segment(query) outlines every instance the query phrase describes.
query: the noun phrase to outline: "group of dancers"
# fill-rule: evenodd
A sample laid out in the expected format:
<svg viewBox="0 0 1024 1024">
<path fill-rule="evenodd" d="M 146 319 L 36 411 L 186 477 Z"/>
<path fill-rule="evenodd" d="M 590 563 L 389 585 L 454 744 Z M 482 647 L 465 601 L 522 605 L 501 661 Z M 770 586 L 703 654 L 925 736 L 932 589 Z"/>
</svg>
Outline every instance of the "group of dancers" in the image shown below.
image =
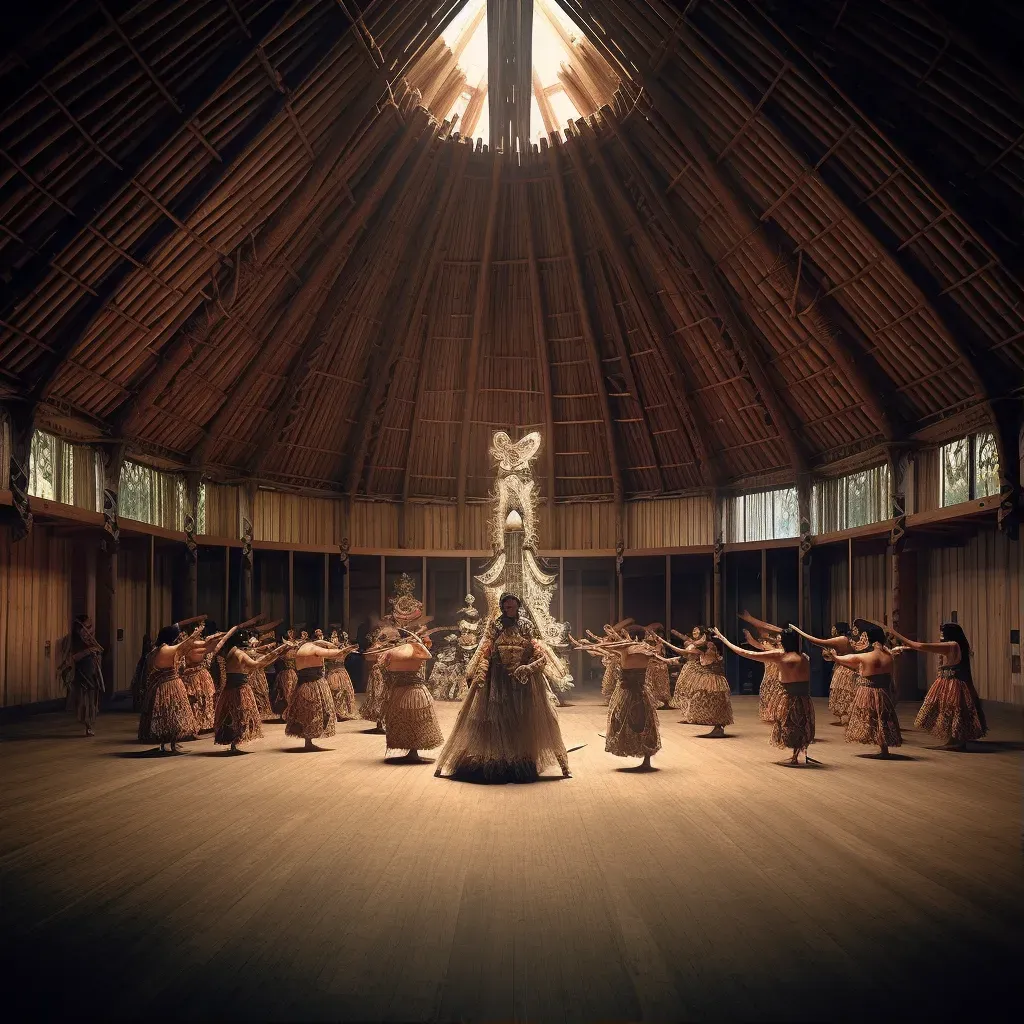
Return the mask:
<svg viewBox="0 0 1024 1024">
<path fill-rule="evenodd" d="M 416 621 L 422 610 L 380 625 L 362 655 L 370 666 L 369 686 L 360 708 L 344 660 L 359 649 L 345 634 L 288 630 L 278 642 L 275 623 L 254 619 L 222 632 L 204 615 L 163 628 L 140 662 L 133 685 L 140 712 L 138 739 L 168 753 L 180 753 L 180 744 L 208 733 L 231 753 L 263 734 L 262 724 L 277 720 L 310 751 L 319 749 L 314 741 L 335 735 L 337 722 L 362 717 L 385 735 L 386 751 L 406 751 L 398 760 L 417 764 L 430 761 L 419 752 L 441 749 L 434 774 L 485 782 L 531 781 L 553 764 L 571 778 L 549 677 L 564 675 L 565 664 L 520 614 L 520 598 L 505 593 L 497 616 L 486 623 L 464 672 L 462 705 L 447 743 L 441 731 L 425 666 L 432 659 L 430 631 Z M 902 743 L 893 678 L 894 658 L 909 651 L 939 655 L 940 668 L 914 723 L 938 736 L 947 749 L 960 749 L 986 733 L 984 712 L 972 679 L 968 641 L 958 623 L 944 623 L 939 642 L 920 643 L 870 620 L 836 623 L 829 638 L 817 638 L 793 626 L 779 627 L 744 614 L 746 648 L 733 643 L 717 628 L 695 626 L 688 637 L 672 631 L 680 646 L 662 635 L 660 623 L 641 627 L 628 619 L 570 642 L 604 663 L 602 693 L 608 704 L 604 749 L 615 756 L 640 758 L 639 770 L 651 769 L 651 757 L 662 748 L 658 710 L 678 708 L 685 723 L 711 727 L 706 738 L 719 738 L 733 722 L 731 688 L 724 672 L 724 648 L 764 666 L 758 705 L 761 719 L 771 725 L 770 744 L 791 751 L 786 766 L 813 764 L 806 752 L 815 738 L 815 713 L 809 691 L 810 659 L 800 648 L 804 638 L 834 664 L 828 706 L 849 741 L 876 746 L 882 759 Z M 77 618 L 62 662 L 70 703 L 90 735 L 102 692 L 101 651 L 85 615 Z M 680 668 L 673 688 L 669 671 Z"/>
</svg>

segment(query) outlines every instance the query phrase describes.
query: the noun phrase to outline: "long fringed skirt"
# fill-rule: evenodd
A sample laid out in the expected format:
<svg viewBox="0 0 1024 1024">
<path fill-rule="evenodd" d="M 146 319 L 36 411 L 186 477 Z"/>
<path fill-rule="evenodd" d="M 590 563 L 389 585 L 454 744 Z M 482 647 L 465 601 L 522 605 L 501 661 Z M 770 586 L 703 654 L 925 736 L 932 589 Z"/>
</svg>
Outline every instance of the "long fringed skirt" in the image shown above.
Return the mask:
<svg viewBox="0 0 1024 1024">
<path fill-rule="evenodd" d="M 185 668 L 182 676 L 199 732 L 208 732 L 214 729 L 216 705 L 216 688 L 211 673 L 204 665 Z"/>
<path fill-rule="evenodd" d="M 447 701 L 459 701 L 464 699 L 468 688 L 463 671 L 458 662 L 447 664 L 443 662 L 437 662 L 430 675 L 428 687 L 436 700 Z"/>
<path fill-rule="evenodd" d="M 602 679 L 601 690 L 601 695 L 603 700 L 606 704 L 610 703 L 619 681 L 617 665 L 613 662 L 605 667 Z"/>
<path fill-rule="evenodd" d="M 253 670 L 249 675 L 251 687 L 257 703 L 261 720 L 265 722 L 272 721 L 275 716 L 271 701 L 268 680 L 263 668 Z"/>
<path fill-rule="evenodd" d="M 845 736 L 846 741 L 880 746 L 895 747 L 902 745 L 902 737 L 898 717 L 889 689 L 861 684 L 857 687 L 849 713 L 849 721 L 846 727 Z"/>
<path fill-rule="evenodd" d="M 386 721 L 386 750 L 431 750 L 442 745 L 444 740 L 430 693 L 417 672 L 409 673 L 390 673 Z"/>
<path fill-rule="evenodd" d="M 605 751 L 621 757 L 643 757 L 655 754 L 662 747 L 656 700 L 649 683 L 644 682 L 644 669 L 622 670 L 620 681 L 614 692 L 609 708 L 606 727 Z"/>
<path fill-rule="evenodd" d="M 731 688 L 728 681 L 722 672 L 714 666 L 705 666 L 697 663 L 691 675 L 688 702 L 688 722 L 695 725 L 722 726 L 732 724 L 734 720 L 731 702 Z"/>
<path fill-rule="evenodd" d="M 300 677 L 288 707 L 286 721 L 286 735 L 310 739 L 335 736 L 336 732 L 336 710 L 333 695 L 325 677 L 321 675 L 306 681 Z"/>
<path fill-rule="evenodd" d="M 138 738 L 141 742 L 154 743 L 174 743 L 196 738 L 198 734 L 198 728 L 185 685 L 176 673 L 151 684 L 146 694 L 140 719 Z"/>
<path fill-rule="evenodd" d="M 375 662 L 371 667 L 365 696 L 359 712 L 360 719 L 377 723 L 384 723 L 384 707 L 386 702 L 387 694 L 382 667 Z"/>
<path fill-rule="evenodd" d="M 95 721 L 99 711 L 101 691 L 98 686 L 85 684 L 76 680 L 69 685 L 66 709 L 74 713 L 79 722 L 91 728 Z"/>
<path fill-rule="evenodd" d="M 778 665 L 772 662 L 765 662 L 764 667 L 764 673 L 759 692 L 759 715 L 762 721 L 769 723 L 775 722 L 780 712 L 779 706 L 783 696 L 784 688 L 780 680 L 780 670 Z"/>
<path fill-rule="evenodd" d="M 287 667 L 277 673 L 275 698 L 273 704 L 274 709 L 282 719 L 286 717 L 288 705 L 297 683 L 297 674 L 295 668 Z"/>
<path fill-rule="evenodd" d="M 652 695 L 658 706 L 669 706 L 672 698 L 671 685 L 669 674 L 668 665 L 655 659 L 650 660 L 646 673 L 647 683 L 651 690 Z"/>
<path fill-rule="evenodd" d="M 697 662 L 696 659 L 686 658 L 681 667 L 676 679 L 671 705 L 682 712 L 681 722 L 689 723 L 689 697 Z"/>
<path fill-rule="evenodd" d="M 967 683 L 948 670 L 940 670 L 939 674 L 928 690 L 914 724 L 951 744 L 960 744 L 983 737 L 988 732 L 984 716 Z"/>
<path fill-rule="evenodd" d="M 847 666 L 835 663 L 833 670 L 829 691 L 828 708 L 838 722 L 843 723 L 849 715 L 858 686 L 858 675 L 854 670 Z"/>
<path fill-rule="evenodd" d="M 462 705 L 453 730 L 438 759 L 436 775 L 446 771 L 457 779 L 494 783 L 534 781 L 545 768 L 555 762 L 568 774 L 568 759 L 555 711 L 542 675 L 534 673 L 525 685 L 506 674 L 500 666 L 492 665 L 488 678 L 474 683 Z"/>
<path fill-rule="evenodd" d="M 243 674 L 232 674 L 243 677 L 241 682 L 229 677 L 218 695 L 215 714 L 214 735 L 214 743 L 223 746 L 248 742 L 263 736 L 259 709 L 255 695 L 251 686 Z"/>
<path fill-rule="evenodd" d="M 815 729 L 815 713 L 811 698 L 807 695 L 792 695 L 786 692 L 785 685 L 778 683 L 782 693 L 780 697 L 774 701 L 772 707 L 776 717 L 773 721 L 770 742 L 774 746 L 786 749 L 805 750 L 814 739 Z"/>
<path fill-rule="evenodd" d="M 358 717 L 359 711 L 351 678 L 343 664 L 338 667 L 332 667 L 327 672 L 326 679 L 332 693 L 338 721 L 348 721 Z"/>
</svg>

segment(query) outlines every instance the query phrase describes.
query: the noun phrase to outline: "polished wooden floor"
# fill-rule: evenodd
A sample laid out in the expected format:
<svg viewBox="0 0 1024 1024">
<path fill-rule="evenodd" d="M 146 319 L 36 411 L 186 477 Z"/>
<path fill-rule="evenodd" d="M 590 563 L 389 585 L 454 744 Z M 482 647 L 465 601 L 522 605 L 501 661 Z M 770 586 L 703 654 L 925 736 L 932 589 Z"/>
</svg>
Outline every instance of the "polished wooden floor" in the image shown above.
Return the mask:
<svg viewBox="0 0 1024 1024">
<path fill-rule="evenodd" d="M 734 737 L 710 741 L 662 711 L 663 748 L 653 774 L 637 775 L 602 749 L 604 710 L 593 697 L 560 712 L 566 745 L 587 744 L 571 756 L 575 778 L 492 788 L 435 779 L 430 767 L 385 764 L 383 739 L 358 721 L 341 725 L 327 752 L 301 755 L 276 724 L 247 756 L 223 757 L 208 739 L 191 744 L 188 756 L 154 758 L 132 741 L 135 717 L 123 712 L 102 715 L 96 739 L 79 738 L 69 717 L 45 714 L 0 732 L 0 871 L 7 1005 L 35 1016 L 396 1020 L 874 1020 L 898 1017 L 1012 1016 L 1019 1010 L 1024 894 L 1021 865 L 1021 716 L 1003 711 L 988 739 L 964 755 L 928 749 L 930 737 L 908 730 L 903 761 L 880 762 L 847 745 L 819 702 L 819 769 L 777 767 L 753 698 L 737 698 Z M 446 733 L 457 708 L 438 706 Z M 915 706 L 900 709 L 909 727 Z"/>
</svg>

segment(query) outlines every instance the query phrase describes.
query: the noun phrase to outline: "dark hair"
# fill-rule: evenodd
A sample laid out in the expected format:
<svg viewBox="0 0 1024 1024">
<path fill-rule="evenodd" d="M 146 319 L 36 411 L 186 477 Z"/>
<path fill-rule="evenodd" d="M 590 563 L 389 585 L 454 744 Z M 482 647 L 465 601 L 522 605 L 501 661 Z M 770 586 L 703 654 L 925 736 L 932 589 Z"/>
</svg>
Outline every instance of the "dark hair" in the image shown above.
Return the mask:
<svg viewBox="0 0 1024 1024">
<path fill-rule="evenodd" d="M 970 648 L 969 643 L 962 627 L 959 623 L 951 622 L 943 622 L 940 631 L 941 639 L 945 642 L 957 643 L 960 650 L 960 662 L 967 677 L 973 682 L 970 663 Z"/>
<path fill-rule="evenodd" d="M 789 627 L 781 631 L 782 650 L 787 653 L 800 653 L 800 638 L 796 631 Z"/>
<path fill-rule="evenodd" d="M 158 632 L 154 647 L 159 647 L 165 645 L 177 645 L 179 636 L 182 631 L 178 623 L 174 623 L 171 625 L 163 627 Z"/>
<path fill-rule="evenodd" d="M 518 596 L 509 592 L 504 592 L 499 599 L 499 608 L 504 606 L 505 602 L 510 599 L 516 601 L 518 607 L 522 608 L 522 601 Z"/>
<path fill-rule="evenodd" d="M 719 639 L 711 634 L 706 637 L 706 647 L 713 647 L 721 658 L 723 655 L 723 646 Z"/>
<path fill-rule="evenodd" d="M 220 656 L 225 657 L 232 649 L 245 646 L 252 635 L 254 635 L 254 631 L 247 629 L 241 629 L 232 634 L 227 639 L 220 651 Z"/>
<path fill-rule="evenodd" d="M 881 627 L 869 623 L 864 627 L 863 631 L 868 637 L 869 644 L 873 644 L 878 643 L 884 645 L 888 642 L 885 631 Z"/>
<path fill-rule="evenodd" d="M 849 622 L 842 620 L 834 622 L 834 628 L 836 632 L 837 636 L 845 636 L 849 639 L 850 631 L 850 626 Z"/>
<path fill-rule="evenodd" d="M 210 635 L 218 632 L 217 624 L 214 620 L 206 619 L 204 625 L 204 635 Z"/>
<path fill-rule="evenodd" d="M 88 621 L 89 617 L 88 613 L 82 613 L 77 615 L 74 621 L 79 624 L 83 624 Z"/>
</svg>

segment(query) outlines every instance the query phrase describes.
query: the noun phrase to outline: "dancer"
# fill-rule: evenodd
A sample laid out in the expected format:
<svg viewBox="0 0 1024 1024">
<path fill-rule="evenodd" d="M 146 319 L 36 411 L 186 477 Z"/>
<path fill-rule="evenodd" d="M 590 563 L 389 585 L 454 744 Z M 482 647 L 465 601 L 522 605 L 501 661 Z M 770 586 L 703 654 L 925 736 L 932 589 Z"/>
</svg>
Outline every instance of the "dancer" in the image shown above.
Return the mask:
<svg viewBox="0 0 1024 1024">
<path fill-rule="evenodd" d="M 688 638 L 674 629 L 671 634 L 683 641 L 683 649 L 673 646 L 672 649 L 680 653 L 680 658 L 671 660 L 682 665 L 676 679 L 671 706 L 682 712 L 681 724 L 689 724 L 688 709 L 688 696 L 698 658 L 706 643 L 706 632 L 703 626 L 694 625 Z"/>
<path fill-rule="evenodd" d="M 768 660 L 764 665 L 763 677 L 759 689 L 759 718 L 769 724 L 774 722 L 778 704 L 782 697 L 782 693 L 778 662 Z M 745 608 L 738 618 L 754 627 L 759 635 L 755 638 L 745 629 L 744 638 L 749 645 L 763 652 L 778 652 L 782 651 L 780 639 L 781 627 L 755 618 Z"/>
<path fill-rule="evenodd" d="M 452 633 L 445 636 L 445 645 L 436 655 L 433 668 L 430 674 L 428 687 L 435 700 L 456 701 L 463 699 L 467 690 L 464 673 L 460 669 L 459 660 L 458 635 Z"/>
<path fill-rule="evenodd" d="M 337 720 L 341 722 L 357 718 L 359 713 L 353 684 L 345 665 L 345 658 L 359 648 L 349 642 L 347 633 L 340 637 L 337 630 L 333 630 L 329 641 L 333 648 L 339 653 L 325 660 L 326 679 L 332 693 L 336 709 Z"/>
<path fill-rule="evenodd" d="M 216 696 L 216 689 L 209 667 L 222 645 L 226 634 L 217 633 L 216 624 L 207 619 L 203 624 L 203 646 L 191 646 L 184 657 L 180 673 L 188 695 L 199 733 L 212 731 L 214 724 Z M 183 630 L 178 637 L 179 644 L 187 638 Z"/>
<path fill-rule="evenodd" d="M 774 662 L 778 665 L 782 696 L 772 707 L 775 716 L 770 742 L 774 746 L 792 750 L 792 758 L 776 763 L 789 767 L 799 766 L 799 752 L 804 751 L 804 764 L 818 763 L 807 756 L 806 750 L 814 738 L 815 714 L 809 691 L 809 657 L 799 651 L 799 635 L 791 629 L 781 631 L 781 651 L 749 652 L 731 642 L 716 628 L 711 631 L 728 648 L 742 657 L 767 664 Z"/>
<path fill-rule="evenodd" d="M 565 778 L 571 777 L 567 755 L 554 709 L 549 699 L 542 667 L 553 657 L 520 620 L 520 598 L 505 592 L 499 600 L 500 613 L 489 625 L 469 669 L 470 688 L 451 734 L 438 759 L 435 776 L 446 770 L 455 778 L 491 782 L 533 782 L 550 763 L 557 761 Z"/>
<path fill-rule="evenodd" d="M 193 646 L 203 650 L 202 625 L 198 626 L 180 642 L 181 623 L 160 629 L 147 663 L 147 689 L 139 722 L 138 737 L 141 742 L 158 742 L 160 753 L 165 753 L 168 745 L 172 754 L 182 753 L 177 747 L 180 742 L 198 737 L 198 728 L 185 685 L 179 674 L 178 667 Z"/>
<path fill-rule="evenodd" d="M 683 663 L 692 665 L 684 697 L 686 705 L 686 723 L 711 727 L 710 733 L 702 734 L 702 738 L 720 738 L 725 736 L 725 726 L 733 724 L 734 720 L 731 702 L 731 687 L 724 673 L 724 663 L 720 646 L 715 639 L 707 637 L 700 647 L 678 648 L 666 642 L 667 647 L 677 652 L 682 657 L 665 660 L 670 664 Z"/>
<path fill-rule="evenodd" d="M 668 665 L 664 658 L 650 656 L 647 662 L 648 684 L 658 707 L 665 710 L 671 707 L 672 693 Z M 664 628 L 661 623 L 654 623 L 643 627 L 643 643 L 654 650 L 658 654 L 664 654 L 664 639 L 658 631 Z"/>
<path fill-rule="evenodd" d="M 433 759 L 422 757 L 418 752 L 442 746 L 443 737 L 430 693 L 424 681 L 425 665 L 431 656 L 427 645 L 429 641 L 408 630 L 395 628 L 382 630 L 375 649 L 371 648 L 383 673 L 387 693 L 386 704 L 386 750 L 407 750 L 402 758 L 395 759 L 396 763 L 432 763 Z"/>
<path fill-rule="evenodd" d="M 369 668 L 369 672 L 366 695 L 360 708 L 359 715 L 361 719 L 375 723 L 375 731 L 379 733 L 385 733 L 385 726 L 384 707 L 386 699 L 386 685 L 382 667 L 379 665 L 377 655 L 369 653 L 369 648 L 364 654 L 365 661 Z"/>
<path fill-rule="evenodd" d="M 944 741 L 943 749 L 965 751 L 969 740 L 981 739 L 987 732 L 987 724 L 981 700 L 974 685 L 970 662 L 970 647 L 963 629 L 957 622 L 946 622 L 941 625 L 939 642 L 919 642 L 910 640 L 895 630 L 890 629 L 893 635 L 911 650 L 922 653 L 939 655 L 940 663 L 937 676 L 927 692 L 915 721 L 916 726 L 927 730 Z"/>
<path fill-rule="evenodd" d="M 856 671 L 857 688 L 849 712 L 849 719 L 846 729 L 846 741 L 879 745 L 878 758 L 889 758 L 889 748 L 902 745 L 902 737 L 897 714 L 891 698 L 893 670 L 893 655 L 886 646 L 885 632 L 879 626 L 869 625 L 865 631 L 870 646 L 864 653 L 837 654 L 830 645 L 822 651 L 824 659 Z"/>
<path fill-rule="evenodd" d="M 62 657 L 59 662 L 58 676 L 67 691 L 67 710 L 74 712 L 78 721 L 84 726 L 85 736 L 90 737 L 95 735 L 93 728 L 99 710 L 100 700 L 104 691 L 104 682 L 101 667 L 102 648 L 95 638 L 91 620 L 88 614 L 79 614 L 73 622 L 70 634 L 64 641 Z"/>
<path fill-rule="evenodd" d="M 653 771 L 650 758 L 662 748 L 657 710 L 657 700 L 650 683 L 649 662 L 659 654 L 658 647 L 646 641 L 640 641 L 623 634 L 620 641 L 597 643 L 592 645 L 613 660 L 618 679 L 608 709 L 605 737 L 605 750 L 617 757 L 642 757 L 641 763 L 632 771 Z M 576 640 L 581 649 L 588 650 L 592 646 Z"/>
<path fill-rule="evenodd" d="M 255 656 L 250 641 L 259 638 L 245 629 L 240 629 L 227 638 L 221 652 L 224 684 L 218 696 L 215 714 L 214 743 L 228 747 L 231 755 L 240 753 L 238 745 L 263 736 L 260 709 L 252 684 L 253 674 L 278 656 L 284 648 L 284 644 Z"/>
<path fill-rule="evenodd" d="M 283 642 L 285 649 L 278 663 L 278 669 L 276 677 L 276 688 L 273 706 L 281 721 L 285 720 L 288 704 L 297 682 L 297 678 L 295 666 L 295 651 L 299 645 L 294 627 L 290 627 L 286 632 Z"/>
<path fill-rule="evenodd" d="M 837 621 L 832 627 L 832 633 L 830 639 L 821 639 L 812 636 L 791 623 L 790 628 L 814 645 L 823 649 L 823 657 L 834 664 L 829 690 L 828 707 L 836 719 L 832 724 L 841 726 L 846 724 L 858 685 L 858 677 L 854 667 L 839 658 L 828 657 L 828 651 L 841 656 L 857 653 L 850 624 L 844 621 Z"/>
<path fill-rule="evenodd" d="M 250 675 L 249 684 L 256 699 L 261 721 L 268 722 L 273 720 L 274 714 L 270 698 L 269 684 L 266 676 L 265 667 L 269 664 L 263 656 L 260 633 L 254 630 L 247 641 L 248 653 L 259 664 L 248 670 Z"/>
<path fill-rule="evenodd" d="M 325 677 L 325 661 L 327 657 L 341 655 L 342 649 L 324 641 L 309 640 L 307 634 L 303 633 L 304 640 L 296 650 L 297 684 L 288 705 L 286 721 L 286 735 L 304 738 L 304 751 L 323 750 L 314 744 L 315 739 L 334 736 L 336 732 L 337 711 L 332 691 Z"/>
</svg>

